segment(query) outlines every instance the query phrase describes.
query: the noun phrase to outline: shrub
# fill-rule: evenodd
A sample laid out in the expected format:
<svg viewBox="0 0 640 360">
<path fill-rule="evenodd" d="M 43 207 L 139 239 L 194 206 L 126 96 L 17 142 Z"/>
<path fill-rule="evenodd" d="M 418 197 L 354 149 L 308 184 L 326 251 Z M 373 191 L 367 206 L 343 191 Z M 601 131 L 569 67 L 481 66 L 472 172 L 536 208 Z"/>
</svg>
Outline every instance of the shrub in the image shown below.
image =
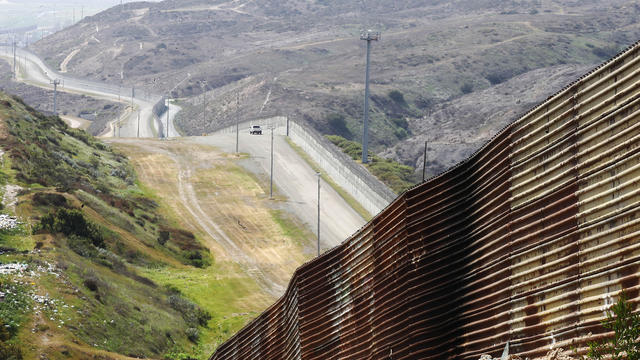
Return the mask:
<svg viewBox="0 0 640 360">
<path fill-rule="evenodd" d="M 600 47 L 596 47 L 592 48 L 592 53 L 600 58 L 604 59 L 608 59 L 613 57 L 618 54 L 619 50 L 618 46 L 614 45 L 605 45 L 607 46 Z"/>
<path fill-rule="evenodd" d="M 95 247 L 105 248 L 104 237 L 100 228 L 95 224 L 85 218 L 83 213 L 76 209 L 68 209 L 62 208 L 54 212 L 43 216 L 38 225 L 34 227 L 34 233 L 43 230 L 52 233 L 62 233 L 67 236 L 74 235 L 89 239 Z"/>
<path fill-rule="evenodd" d="M 402 117 L 400 118 L 393 118 L 392 121 L 395 125 L 403 129 L 408 130 L 408 123 L 406 119 Z"/>
<path fill-rule="evenodd" d="M 198 341 L 199 337 L 199 332 L 197 328 L 187 328 L 185 332 L 188 339 L 193 342 L 195 343 Z"/>
<path fill-rule="evenodd" d="M 472 92 L 473 90 L 473 86 L 471 83 L 467 82 L 463 84 L 460 89 L 463 94 L 467 94 Z"/>
<path fill-rule="evenodd" d="M 84 237 L 73 234 L 67 237 L 67 243 L 70 249 L 79 255 L 88 258 L 92 258 L 97 257 L 98 253 L 96 248 L 90 240 Z"/>
<path fill-rule="evenodd" d="M 164 246 L 169 239 L 170 237 L 170 233 L 167 231 L 161 231 L 160 230 L 159 235 L 157 240 L 159 244 Z"/>
<path fill-rule="evenodd" d="M 349 129 L 348 129 L 346 120 L 343 114 L 334 113 L 327 116 L 327 122 L 332 131 L 336 134 L 346 137 L 351 137 L 352 135 Z"/>
<path fill-rule="evenodd" d="M 19 360 L 23 359 L 23 355 L 21 349 L 17 345 L 13 344 L 8 344 L 0 341 L 0 360 Z"/>
<path fill-rule="evenodd" d="M 389 98 L 390 98 L 395 102 L 401 105 L 402 105 L 406 104 L 403 93 L 397 90 L 391 90 L 388 94 Z"/>
<path fill-rule="evenodd" d="M 95 276 L 91 276 L 84 280 L 83 283 L 89 290 L 94 292 L 98 290 L 99 286 L 99 281 Z"/>
<path fill-rule="evenodd" d="M 177 294 L 171 294 L 168 299 L 169 305 L 175 310 L 180 313 L 185 321 L 188 325 L 193 327 L 202 326 L 207 326 L 208 321 L 211 319 L 211 315 L 206 311 L 202 309 L 197 305 L 189 300 L 184 298 Z"/>
<path fill-rule="evenodd" d="M 54 193 L 39 192 L 35 193 L 32 200 L 35 205 L 43 206 L 64 207 L 68 207 L 67 199 L 62 195 Z"/>
<path fill-rule="evenodd" d="M 640 333 L 640 314 L 633 312 L 633 308 L 631 304 L 627 302 L 626 294 L 623 291 L 617 303 L 612 306 L 607 312 L 607 319 L 602 321 L 602 326 L 606 329 L 616 332 L 612 338 L 599 342 L 593 342 L 589 343 L 588 358 L 599 360 L 609 358 L 609 355 L 612 360 L 620 360 L 624 359 L 631 360 L 636 360 L 640 359 L 640 340 L 638 340 Z"/>
</svg>

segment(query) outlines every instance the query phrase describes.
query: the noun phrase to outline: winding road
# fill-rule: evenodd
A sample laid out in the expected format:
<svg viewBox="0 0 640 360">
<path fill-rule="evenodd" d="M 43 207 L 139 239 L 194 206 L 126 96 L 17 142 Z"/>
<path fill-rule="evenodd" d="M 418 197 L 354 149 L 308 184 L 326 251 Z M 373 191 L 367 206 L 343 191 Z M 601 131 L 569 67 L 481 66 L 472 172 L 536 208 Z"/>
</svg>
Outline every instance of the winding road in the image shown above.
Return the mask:
<svg viewBox="0 0 640 360">
<path fill-rule="evenodd" d="M 111 137 L 117 136 L 124 137 L 143 137 L 147 138 L 158 137 L 158 126 L 152 110 L 154 105 L 161 97 L 157 95 L 151 95 L 147 98 L 139 95 L 131 97 L 132 89 L 94 81 L 72 77 L 53 70 L 48 66 L 35 54 L 19 47 L 16 53 L 18 61 L 18 80 L 28 84 L 48 89 L 53 89 L 52 82 L 56 79 L 60 80 L 59 91 L 82 94 L 102 99 L 129 104 L 124 114 L 118 119 L 114 119 L 100 136 Z M 170 122 L 170 137 L 180 136 L 174 125 L 174 117 L 180 110 L 179 106 L 171 105 L 169 110 Z M 13 55 L 11 46 L 0 46 L 0 57 L 12 63 Z M 167 117 L 163 115 L 162 120 L 164 125 Z M 122 127 L 117 131 L 118 124 Z M 138 113 L 140 120 L 138 125 Z"/>
</svg>

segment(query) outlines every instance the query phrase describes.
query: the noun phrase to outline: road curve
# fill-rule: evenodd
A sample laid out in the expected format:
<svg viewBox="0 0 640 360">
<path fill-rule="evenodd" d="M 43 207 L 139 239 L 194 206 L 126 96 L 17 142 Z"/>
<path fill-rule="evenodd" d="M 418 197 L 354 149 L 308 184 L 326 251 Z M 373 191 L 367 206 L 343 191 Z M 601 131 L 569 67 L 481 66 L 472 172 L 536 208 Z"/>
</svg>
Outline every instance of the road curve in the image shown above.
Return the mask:
<svg viewBox="0 0 640 360">
<path fill-rule="evenodd" d="M 158 137 L 158 127 L 152 110 L 154 105 L 162 97 L 154 95 L 145 96 L 136 93 L 132 98 L 132 89 L 85 79 L 80 79 L 59 73 L 48 66 L 35 54 L 25 49 L 18 48 L 16 53 L 18 61 L 18 80 L 33 85 L 53 90 L 52 80 L 56 79 L 60 80 L 59 91 L 82 94 L 111 101 L 120 102 L 129 105 L 123 115 L 118 119 L 114 119 L 108 126 L 107 130 L 103 132 L 100 136 L 109 137 L 117 136 L 126 137 Z M 170 111 L 170 137 L 180 136 L 173 123 L 176 114 L 180 111 L 179 107 L 172 105 Z M 13 56 L 11 46 L 0 46 L 0 55 L 11 62 Z M 118 124 L 122 127 L 117 130 Z M 138 125 L 138 113 L 140 120 Z"/>
</svg>

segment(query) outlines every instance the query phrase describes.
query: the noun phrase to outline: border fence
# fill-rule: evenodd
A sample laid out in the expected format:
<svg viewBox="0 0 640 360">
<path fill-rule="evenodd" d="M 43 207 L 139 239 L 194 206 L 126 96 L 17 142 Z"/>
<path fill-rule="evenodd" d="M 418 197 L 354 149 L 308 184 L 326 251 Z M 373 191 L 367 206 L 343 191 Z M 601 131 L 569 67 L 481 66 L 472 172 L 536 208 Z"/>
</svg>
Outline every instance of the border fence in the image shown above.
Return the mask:
<svg viewBox="0 0 640 360">
<path fill-rule="evenodd" d="M 478 359 L 482 353 L 498 356 L 509 341 L 511 353 L 526 357 L 541 356 L 552 348 L 576 346 L 584 351 L 586 341 L 612 335 L 600 326 L 606 310 L 624 290 L 635 307 L 639 301 L 640 275 L 640 46 L 639 42 L 605 63 L 510 124 L 470 158 L 451 169 L 403 193 L 352 237 L 297 269 L 283 297 L 216 350 L 210 359 Z"/>
</svg>

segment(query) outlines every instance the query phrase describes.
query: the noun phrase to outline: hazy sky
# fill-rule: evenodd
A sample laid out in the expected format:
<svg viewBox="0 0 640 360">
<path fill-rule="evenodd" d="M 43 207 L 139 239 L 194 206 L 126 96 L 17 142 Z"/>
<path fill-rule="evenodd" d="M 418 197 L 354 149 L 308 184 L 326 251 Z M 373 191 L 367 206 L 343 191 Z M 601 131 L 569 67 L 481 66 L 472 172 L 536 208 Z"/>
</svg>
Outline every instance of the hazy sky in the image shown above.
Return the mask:
<svg viewBox="0 0 640 360">
<path fill-rule="evenodd" d="M 74 18 L 79 21 L 82 13 L 86 16 L 92 15 L 115 5 L 120 4 L 120 0 L 0 0 L 0 30 L 3 30 L 35 25 L 43 27 L 52 27 L 67 26 L 71 24 Z M 125 3 L 132 1 L 124 0 Z"/>
</svg>

